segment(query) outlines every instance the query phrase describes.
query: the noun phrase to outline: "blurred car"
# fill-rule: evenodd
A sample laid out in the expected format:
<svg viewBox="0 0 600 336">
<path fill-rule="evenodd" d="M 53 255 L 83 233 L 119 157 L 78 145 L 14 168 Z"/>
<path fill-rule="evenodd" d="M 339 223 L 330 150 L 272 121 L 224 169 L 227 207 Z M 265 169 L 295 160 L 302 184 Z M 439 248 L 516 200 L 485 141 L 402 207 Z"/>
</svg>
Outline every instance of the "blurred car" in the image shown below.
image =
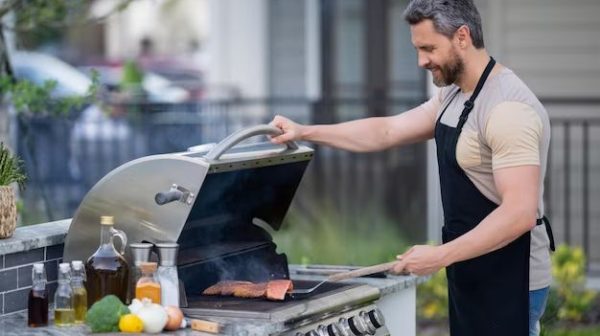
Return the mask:
<svg viewBox="0 0 600 336">
<path fill-rule="evenodd" d="M 142 81 L 142 86 L 143 92 L 148 102 L 155 103 L 182 103 L 190 100 L 190 93 L 185 89 L 177 85 L 165 77 L 155 73 L 146 71 Z M 120 92 L 120 84 L 122 76 L 122 65 L 89 65 L 80 68 L 82 71 L 90 76 L 94 70 L 98 73 L 100 83 L 110 91 L 114 93 Z"/>
<path fill-rule="evenodd" d="M 85 95 L 92 84 L 90 78 L 72 66 L 61 60 L 53 56 L 41 53 L 20 51 L 11 53 L 10 58 L 14 74 L 17 79 L 26 80 L 38 85 L 43 85 L 45 81 L 50 80 L 56 81 L 57 84 L 55 89 L 52 93 L 54 98 L 62 98 L 70 96 L 80 96 Z"/>
<path fill-rule="evenodd" d="M 72 180 L 80 180 L 84 174 L 81 165 L 85 155 L 82 148 L 89 147 L 89 143 L 109 142 L 113 143 L 129 141 L 132 132 L 129 126 L 122 120 L 109 117 L 97 104 L 88 104 L 75 112 L 76 118 L 73 125 L 59 142 L 68 141 L 69 148 L 64 149 L 64 155 L 70 152 L 70 156 L 52 160 L 45 157 L 47 153 L 51 152 L 47 147 L 57 146 L 56 139 L 49 138 L 45 139 L 41 137 L 49 132 L 36 131 L 35 150 L 35 156 L 41 165 L 48 165 L 54 163 L 63 165 L 67 162 Z M 92 83 L 91 79 L 76 68 L 53 56 L 42 53 L 17 51 L 10 54 L 11 63 L 15 77 L 19 80 L 27 80 L 38 85 L 43 85 L 45 81 L 52 80 L 56 82 L 56 87 L 51 93 L 51 97 L 57 99 L 74 96 L 82 96 L 87 94 Z M 50 118 L 39 121 L 41 127 L 51 128 L 58 124 L 62 121 Z M 38 169 L 45 171 L 56 171 L 53 167 L 48 168 L 38 167 Z M 57 132 L 50 136 L 55 137 Z"/>
</svg>

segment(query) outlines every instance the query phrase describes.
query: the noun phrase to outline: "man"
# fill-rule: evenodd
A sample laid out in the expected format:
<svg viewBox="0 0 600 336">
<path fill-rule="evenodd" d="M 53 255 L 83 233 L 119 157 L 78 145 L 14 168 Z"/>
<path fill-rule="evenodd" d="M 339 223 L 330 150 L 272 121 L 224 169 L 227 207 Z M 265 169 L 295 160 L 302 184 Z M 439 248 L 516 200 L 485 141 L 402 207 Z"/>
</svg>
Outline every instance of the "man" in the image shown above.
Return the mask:
<svg viewBox="0 0 600 336">
<path fill-rule="evenodd" d="M 411 30 L 412 42 L 417 51 L 419 66 L 431 71 L 434 83 L 441 88 L 435 96 L 421 106 L 395 116 L 357 120 L 333 125 L 301 125 L 278 115 L 271 123 L 282 130 L 282 134 L 271 139 L 275 144 L 293 140 L 305 140 L 357 152 L 375 151 L 435 138 L 444 213 L 443 244 L 436 246 L 416 245 L 398 257 L 399 261 L 393 272 L 407 271 L 419 275 L 432 274 L 446 266 L 449 291 L 450 329 L 452 335 L 512 335 L 538 335 L 540 318 L 543 312 L 551 280 L 550 261 L 551 231 L 544 214 L 542 198 L 545 169 L 550 136 L 550 128 L 547 113 L 535 96 L 511 70 L 495 62 L 485 51 L 480 16 L 471 0 L 412 0 L 404 14 Z"/>
</svg>

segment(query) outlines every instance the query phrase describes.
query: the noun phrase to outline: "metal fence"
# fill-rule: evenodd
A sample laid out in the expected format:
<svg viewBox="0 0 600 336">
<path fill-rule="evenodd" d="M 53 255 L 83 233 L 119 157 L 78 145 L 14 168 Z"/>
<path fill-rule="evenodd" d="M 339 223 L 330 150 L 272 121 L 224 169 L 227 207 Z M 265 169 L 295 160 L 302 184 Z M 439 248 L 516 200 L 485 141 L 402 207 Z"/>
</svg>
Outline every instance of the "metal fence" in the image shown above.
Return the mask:
<svg viewBox="0 0 600 336">
<path fill-rule="evenodd" d="M 543 99 L 544 104 L 551 114 L 552 136 L 551 146 L 548 160 L 545 190 L 547 213 L 551 220 L 557 242 L 582 247 L 587 257 L 588 269 L 591 274 L 600 275 L 600 245 L 595 242 L 600 241 L 600 206 L 600 172 L 600 99 Z"/>
<path fill-rule="evenodd" d="M 340 100 L 328 102 L 315 102 L 304 99 L 270 99 L 262 100 L 208 101 L 197 104 L 175 105 L 139 105 L 123 106 L 109 110 L 110 116 L 94 105 L 68 117 L 56 118 L 19 115 L 15 118 L 17 149 L 20 156 L 24 159 L 30 180 L 22 197 L 24 201 L 23 224 L 29 224 L 49 220 L 72 217 L 77 207 L 89 189 L 108 172 L 126 162 L 146 155 L 184 151 L 190 146 L 220 141 L 232 132 L 246 126 L 268 123 L 277 114 L 288 116 L 301 123 L 312 123 L 320 118 L 319 113 L 327 110 L 334 122 L 366 117 L 374 104 L 363 100 Z M 295 198 L 293 206 L 307 216 L 317 218 L 324 205 L 340 213 L 340 220 L 351 217 L 367 209 L 398 224 L 414 241 L 425 241 L 426 176 L 422 173 L 425 169 L 426 159 L 424 144 L 372 154 L 355 154 L 323 147 L 318 149 Z M 419 101 L 389 101 L 386 108 L 388 114 L 398 113 L 419 103 Z"/>
</svg>

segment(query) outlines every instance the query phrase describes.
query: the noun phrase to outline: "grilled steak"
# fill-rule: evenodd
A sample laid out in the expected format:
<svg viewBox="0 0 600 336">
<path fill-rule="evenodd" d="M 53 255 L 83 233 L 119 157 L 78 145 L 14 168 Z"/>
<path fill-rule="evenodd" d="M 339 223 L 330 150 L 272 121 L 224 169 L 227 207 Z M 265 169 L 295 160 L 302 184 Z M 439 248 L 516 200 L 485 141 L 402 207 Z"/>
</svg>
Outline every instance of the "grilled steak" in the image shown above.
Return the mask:
<svg viewBox="0 0 600 336">
<path fill-rule="evenodd" d="M 272 280 L 267 283 L 266 292 L 266 298 L 270 300 L 276 300 L 280 301 L 285 299 L 286 293 L 293 290 L 293 285 L 291 280 L 287 280 L 281 279 L 283 280 Z"/>
</svg>

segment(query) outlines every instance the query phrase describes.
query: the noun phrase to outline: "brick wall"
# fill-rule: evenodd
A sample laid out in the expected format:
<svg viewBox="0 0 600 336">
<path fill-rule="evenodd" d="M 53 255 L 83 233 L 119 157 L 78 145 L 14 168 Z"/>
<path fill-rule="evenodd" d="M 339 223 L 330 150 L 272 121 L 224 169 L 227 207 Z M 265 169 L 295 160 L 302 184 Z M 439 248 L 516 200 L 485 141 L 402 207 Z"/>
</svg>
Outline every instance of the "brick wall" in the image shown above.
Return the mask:
<svg viewBox="0 0 600 336">
<path fill-rule="evenodd" d="M 0 268 L 0 300 L 2 307 L 1 313 L 4 315 L 19 311 L 27 308 L 28 302 L 28 296 L 32 283 L 32 264 L 43 260 L 48 282 L 47 285 L 50 301 L 53 301 L 54 293 L 57 287 L 57 275 L 58 265 L 62 259 L 63 250 L 64 244 L 49 246 L 2 256 L 2 268 Z"/>
<path fill-rule="evenodd" d="M 57 287 L 58 265 L 62 260 L 64 245 L 64 239 L 70 223 L 70 219 L 18 228 L 11 238 L 0 240 L 0 316 L 9 314 L 27 309 L 29 292 L 32 284 L 32 265 L 37 262 L 43 262 L 45 267 L 48 282 L 47 287 L 49 291 L 49 301 L 53 301 L 54 293 Z"/>
</svg>

